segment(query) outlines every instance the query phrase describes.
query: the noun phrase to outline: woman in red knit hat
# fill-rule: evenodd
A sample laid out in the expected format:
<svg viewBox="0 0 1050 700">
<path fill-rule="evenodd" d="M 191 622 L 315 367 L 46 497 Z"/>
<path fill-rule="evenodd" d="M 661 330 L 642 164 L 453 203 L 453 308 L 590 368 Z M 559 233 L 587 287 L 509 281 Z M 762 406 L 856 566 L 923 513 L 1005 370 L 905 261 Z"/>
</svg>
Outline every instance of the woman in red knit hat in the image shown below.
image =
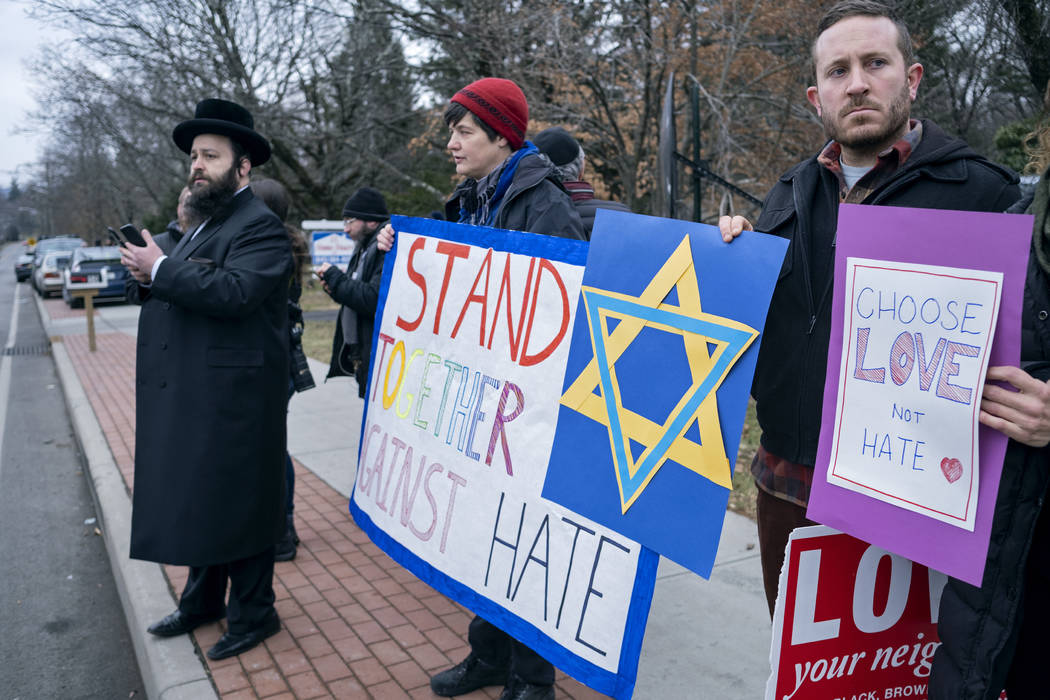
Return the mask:
<svg viewBox="0 0 1050 700">
<path fill-rule="evenodd" d="M 446 220 L 579 239 L 585 239 L 585 228 L 553 164 L 525 139 L 528 121 L 528 103 L 521 89 L 511 80 L 485 77 L 462 88 L 452 98 L 443 116 L 450 130 L 448 147 L 459 175 L 465 177 L 446 204 Z M 505 685 L 500 700 L 553 700 L 554 667 L 533 650 L 477 615 L 469 625 L 468 637 L 472 652 L 460 663 L 433 676 L 430 687 L 437 696 L 458 696 L 489 685 Z M 392 247 L 395 233 L 388 224 L 377 237 L 379 248 L 385 251 Z"/>
</svg>

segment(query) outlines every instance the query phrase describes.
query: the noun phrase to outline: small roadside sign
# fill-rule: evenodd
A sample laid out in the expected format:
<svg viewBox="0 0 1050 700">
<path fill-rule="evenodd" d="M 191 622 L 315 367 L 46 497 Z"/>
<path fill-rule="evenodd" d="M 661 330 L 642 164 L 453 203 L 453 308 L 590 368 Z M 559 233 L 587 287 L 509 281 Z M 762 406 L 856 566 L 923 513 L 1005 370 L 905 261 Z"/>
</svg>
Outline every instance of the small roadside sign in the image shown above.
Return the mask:
<svg viewBox="0 0 1050 700">
<path fill-rule="evenodd" d="M 355 243 L 342 230 L 342 222 L 331 220 L 311 220 L 302 222 L 301 228 L 310 238 L 311 262 L 314 267 L 327 263 L 338 267 L 345 271 L 355 248 Z"/>
</svg>

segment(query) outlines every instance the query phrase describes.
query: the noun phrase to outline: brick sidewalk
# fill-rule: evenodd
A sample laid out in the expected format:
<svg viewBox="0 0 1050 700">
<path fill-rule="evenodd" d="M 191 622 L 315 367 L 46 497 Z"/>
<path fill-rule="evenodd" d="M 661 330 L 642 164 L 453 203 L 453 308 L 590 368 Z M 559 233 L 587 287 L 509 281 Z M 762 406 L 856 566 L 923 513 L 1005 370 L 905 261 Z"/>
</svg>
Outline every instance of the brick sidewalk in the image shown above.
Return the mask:
<svg viewBox="0 0 1050 700">
<path fill-rule="evenodd" d="M 435 698 L 428 686 L 429 675 L 462 659 L 467 654 L 466 631 L 472 615 L 466 609 L 433 590 L 378 549 L 350 518 L 345 498 L 296 461 L 295 512 L 297 530 L 302 541 L 295 561 L 276 563 L 274 584 L 283 630 L 243 655 L 217 662 L 205 661 L 220 697 L 231 699 L 262 698 Z M 66 336 L 63 341 L 130 493 L 133 485 L 135 338 L 115 332 L 97 335 L 97 353 L 88 352 L 86 336 Z M 605 697 L 558 672 L 557 697 L 579 700 Z M 223 624 L 213 623 L 193 632 L 198 652 L 213 645 L 223 633 Z M 184 567 L 163 567 L 175 596 L 184 586 L 187 571 Z M 497 698 L 501 689 L 491 688 L 464 697 Z"/>
<path fill-rule="evenodd" d="M 73 309 L 61 298 L 56 299 L 41 299 L 49 317 L 53 320 L 58 320 L 79 317 L 86 318 L 86 310 L 83 308 Z M 98 317 L 98 310 L 96 306 L 94 312 L 94 316 Z"/>
</svg>

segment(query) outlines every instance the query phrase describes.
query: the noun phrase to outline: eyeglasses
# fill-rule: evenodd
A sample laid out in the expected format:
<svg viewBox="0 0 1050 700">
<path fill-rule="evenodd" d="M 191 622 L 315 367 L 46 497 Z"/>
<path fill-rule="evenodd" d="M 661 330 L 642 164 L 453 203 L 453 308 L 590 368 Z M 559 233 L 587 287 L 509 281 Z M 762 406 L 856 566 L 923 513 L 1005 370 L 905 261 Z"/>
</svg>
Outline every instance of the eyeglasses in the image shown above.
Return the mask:
<svg viewBox="0 0 1050 700">
<path fill-rule="evenodd" d="M 351 224 L 358 219 L 355 217 L 349 217 L 343 219 L 343 226 L 347 226 Z"/>
</svg>

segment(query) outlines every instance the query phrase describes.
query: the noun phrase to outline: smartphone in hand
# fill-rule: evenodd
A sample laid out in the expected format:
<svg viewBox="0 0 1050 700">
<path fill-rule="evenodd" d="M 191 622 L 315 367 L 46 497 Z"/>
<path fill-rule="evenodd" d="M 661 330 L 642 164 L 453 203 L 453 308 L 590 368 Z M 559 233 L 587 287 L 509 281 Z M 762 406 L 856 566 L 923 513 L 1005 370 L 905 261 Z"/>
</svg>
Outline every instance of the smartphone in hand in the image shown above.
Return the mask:
<svg viewBox="0 0 1050 700">
<path fill-rule="evenodd" d="M 145 240 L 141 235 L 140 231 L 134 226 L 130 224 L 126 224 L 120 227 L 120 232 L 127 243 L 140 247 L 144 247 L 147 245 Z"/>
</svg>

